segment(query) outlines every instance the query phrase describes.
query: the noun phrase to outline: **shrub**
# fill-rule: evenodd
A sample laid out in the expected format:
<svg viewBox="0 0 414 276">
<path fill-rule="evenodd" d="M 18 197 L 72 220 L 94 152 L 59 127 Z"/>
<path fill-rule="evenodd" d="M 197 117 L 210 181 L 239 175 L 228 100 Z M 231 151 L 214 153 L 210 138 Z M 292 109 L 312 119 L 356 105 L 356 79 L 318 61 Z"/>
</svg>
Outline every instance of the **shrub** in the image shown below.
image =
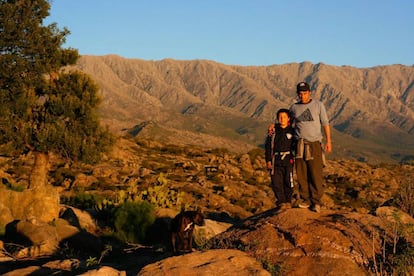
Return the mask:
<svg viewBox="0 0 414 276">
<path fill-rule="evenodd" d="M 145 201 L 134 202 L 128 201 L 118 207 L 115 213 L 114 223 L 115 229 L 115 235 L 121 240 L 125 242 L 137 243 L 141 243 L 145 240 L 149 227 L 154 223 L 155 219 L 154 206 L 149 203 Z"/>
<path fill-rule="evenodd" d="M 105 196 L 89 193 L 81 192 L 77 192 L 74 196 L 66 197 L 62 197 L 61 200 L 63 204 L 65 204 L 81 209 L 88 209 L 93 208 L 98 205 L 102 203 L 105 198 L 103 197 Z"/>
<path fill-rule="evenodd" d="M 407 181 L 401 183 L 398 190 L 396 194 L 396 201 L 397 205 L 400 209 L 414 217 L 414 183 L 412 178 L 408 177 Z"/>
</svg>

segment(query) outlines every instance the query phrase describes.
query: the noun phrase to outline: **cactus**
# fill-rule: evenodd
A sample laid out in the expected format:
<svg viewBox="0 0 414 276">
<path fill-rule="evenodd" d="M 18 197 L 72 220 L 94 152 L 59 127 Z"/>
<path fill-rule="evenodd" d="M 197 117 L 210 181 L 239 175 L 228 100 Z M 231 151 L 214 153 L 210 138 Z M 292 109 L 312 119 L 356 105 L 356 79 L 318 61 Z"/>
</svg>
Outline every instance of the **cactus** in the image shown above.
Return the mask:
<svg viewBox="0 0 414 276">
<path fill-rule="evenodd" d="M 121 204 L 125 202 L 127 198 L 127 194 L 125 190 L 121 190 L 119 191 L 118 192 L 117 199 L 119 204 Z"/>
<path fill-rule="evenodd" d="M 166 176 L 161 172 L 153 186 L 147 188 L 146 190 L 138 191 L 138 186 L 136 181 L 131 181 L 128 186 L 126 190 L 119 190 L 114 200 L 104 199 L 103 201 L 96 204 L 95 209 L 102 211 L 105 209 L 110 209 L 114 207 L 118 206 L 124 203 L 131 202 L 147 201 L 157 207 L 172 208 L 183 205 L 183 200 L 185 196 L 185 192 L 179 192 L 168 187 L 168 180 Z"/>
<path fill-rule="evenodd" d="M 150 187 L 146 190 L 140 192 L 136 198 L 136 200 L 145 200 L 153 204 L 158 207 L 171 208 L 175 207 L 181 204 L 184 197 L 184 192 L 178 192 L 168 187 L 168 180 L 162 172 L 157 179 L 157 185 Z"/>
<path fill-rule="evenodd" d="M 166 177 L 165 177 L 163 173 L 160 173 L 160 174 L 157 179 L 158 184 L 161 185 L 167 185 L 168 181 Z"/>
</svg>

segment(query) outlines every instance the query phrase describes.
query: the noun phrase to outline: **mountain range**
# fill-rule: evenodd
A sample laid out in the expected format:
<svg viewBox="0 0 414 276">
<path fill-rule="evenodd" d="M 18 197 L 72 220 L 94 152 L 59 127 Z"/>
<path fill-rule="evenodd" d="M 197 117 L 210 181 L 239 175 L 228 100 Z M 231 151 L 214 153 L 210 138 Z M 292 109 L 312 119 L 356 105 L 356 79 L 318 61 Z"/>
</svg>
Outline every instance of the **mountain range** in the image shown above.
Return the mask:
<svg viewBox="0 0 414 276">
<path fill-rule="evenodd" d="M 298 81 L 306 81 L 310 84 L 313 98 L 320 100 L 325 104 L 331 124 L 334 151 L 329 158 L 354 159 L 371 163 L 392 162 L 408 162 L 414 160 L 414 66 L 392 65 L 367 68 L 357 68 L 349 66 L 334 66 L 321 63 L 315 64 L 307 62 L 265 66 L 246 66 L 228 65 L 207 60 L 190 60 L 186 61 L 169 59 L 156 61 L 136 59 L 129 59 L 114 55 L 104 56 L 82 56 L 75 67 L 91 76 L 99 86 L 102 96 L 102 103 L 99 111 L 103 122 L 116 133 L 142 137 L 167 143 L 183 145 L 190 144 L 198 146 L 214 148 L 225 148 L 240 152 L 263 146 L 267 127 L 274 120 L 276 111 L 281 108 L 287 108 L 297 100 L 295 90 Z"/>
</svg>

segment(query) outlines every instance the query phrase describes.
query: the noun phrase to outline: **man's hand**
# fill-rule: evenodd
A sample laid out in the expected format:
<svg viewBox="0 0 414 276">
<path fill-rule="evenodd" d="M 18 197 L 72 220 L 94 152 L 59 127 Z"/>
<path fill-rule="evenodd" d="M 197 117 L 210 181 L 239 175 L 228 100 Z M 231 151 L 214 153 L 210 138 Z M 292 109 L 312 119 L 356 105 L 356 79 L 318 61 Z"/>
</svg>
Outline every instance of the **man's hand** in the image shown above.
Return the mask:
<svg viewBox="0 0 414 276">
<path fill-rule="evenodd" d="M 327 125 L 325 125 L 324 128 L 326 138 L 325 151 L 327 153 L 328 153 L 332 152 L 332 144 L 330 128 L 329 124 Z"/>
<path fill-rule="evenodd" d="M 328 153 L 332 152 L 332 143 L 333 142 L 329 141 L 325 144 L 325 152 Z"/>
<path fill-rule="evenodd" d="M 268 136 L 270 136 L 274 135 L 275 131 L 275 126 L 273 123 L 269 125 L 268 128 Z"/>
</svg>

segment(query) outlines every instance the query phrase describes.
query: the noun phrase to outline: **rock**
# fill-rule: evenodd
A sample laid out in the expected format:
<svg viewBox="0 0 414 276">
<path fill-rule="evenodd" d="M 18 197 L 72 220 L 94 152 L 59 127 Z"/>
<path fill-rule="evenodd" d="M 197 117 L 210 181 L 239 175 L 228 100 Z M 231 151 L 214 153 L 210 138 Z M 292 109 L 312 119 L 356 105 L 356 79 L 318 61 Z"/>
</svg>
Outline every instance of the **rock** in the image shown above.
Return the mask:
<svg viewBox="0 0 414 276">
<path fill-rule="evenodd" d="M 62 260 L 56 260 L 48 262 L 42 265 L 43 268 L 48 268 L 52 270 L 56 270 L 71 271 L 80 267 L 80 261 L 77 259 L 66 259 Z"/>
<path fill-rule="evenodd" d="M 403 236 L 408 242 L 414 243 L 414 218 L 397 208 L 389 206 L 384 206 L 376 209 L 376 215 L 388 223 L 384 226 L 388 227 L 388 231 L 395 232 L 395 229 L 400 229 L 399 234 Z M 401 231 L 401 226 L 405 224 L 404 231 Z"/>
<path fill-rule="evenodd" d="M 210 219 L 205 219 L 205 226 L 199 227 L 198 226 L 197 231 L 202 232 L 205 234 L 203 236 L 207 239 L 209 239 L 216 235 L 221 233 L 227 230 L 228 228 L 232 226 L 232 224 L 228 223 L 215 221 Z"/>
<path fill-rule="evenodd" d="M 0 215 L 0 223 L 5 225 L 14 220 L 32 220 L 34 219 L 41 222 L 50 222 L 59 217 L 59 194 L 56 188 L 50 185 L 45 185 L 47 186 L 37 189 L 30 189 L 20 192 L 7 189 L 0 189 L 0 203 L 1 201 L 0 209 L 4 209 L 1 213 L 5 215 Z"/>
<path fill-rule="evenodd" d="M 257 275 L 260 276 L 270 276 L 270 273 L 263 269 L 261 264 L 255 259 L 243 252 L 238 250 L 225 250 L 218 249 L 202 252 L 195 252 L 180 256 L 171 257 L 146 266 L 138 273 L 139 276 L 176 275 L 176 276 L 185 275 L 207 275 L 205 276 L 216 275 L 224 276 L 228 275 L 249 276 Z"/>
<path fill-rule="evenodd" d="M 267 262 L 269 266 L 277 267 L 283 275 L 366 275 L 370 263 L 372 263 L 373 247 L 379 255 L 381 251 L 381 239 L 372 239 L 372 229 L 383 229 L 382 220 L 378 217 L 367 214 L 360 214 L 353 212 L 336 212 L 324 210 L 320 213 L 315 213 L 305 209 L 294 208 L 283 210 L 273 209 L 246 219 L 240 225 L 236 225 L 209 241 L 212 245 L 216 244 L 221 249 L 224 245 L 228 248 L 238 249 L 242 248 L 248 254 L 263 262 Z"/>
<path fill-rule="evenodd" d="M 102 267 L 98 269 L 88 271 L 82 274 L 79 275 L 81 276 L 126 276 L 126 272 L 124 271 L 119 271 L 111 267 L 105 266 Z"/>
<path fill-rule="evenodd" d="M 60 219 L 57 219 L 55 223 L 56 225 L 56 230 L 58 237 L 59 241 L 61 241 L 67 239 L 80 233 L 80 228 L 70 224 L 71 223 L 63 219 L 59 218 Z"/>
<path fill-rule="evenodd" d="M 104 247 L 101 239 L 93 234 L 81 229 L 63 222 L 63 223 L 59 220 L 56 227 L 59 243 L 60 245 L 64 245 L 68 247 L 72 250 L 78 250 L 79 254 L 90 255 L 99 255 Z"/>
<path fill-rule="evenodd" d="M 72 188 L 75 187 L 89 187 L 94 183 L 98 182 L 98 180 L 95 176 L 91 175 L 87 175 L 82 173 L 78 173 L 80 174 L 77 174 L 74 181 L 73 180 Z"/>
<path fill-rule="evenodd" d="M 60 245 L 64 244 L 72 249 L 78 250 L 84 254 L 99 254 L 103 248 L 103 244 L 99 238 L 83 229 L 72 225 L 66 220 L 59 218 L 50 223 L 38 221 L 34 218 L 30 220 L 16 220 L 10 223 L 6 226 L 5 239 L 11 243 L 21 245 L 22 249 L 13 253 L 14 258 L 36 257 L 54 254 Z"/>
<path fill-rule="evenodd" d="M 253 173 L 253 167 L 251 163 L 250 156 L 248 154 L 244 154 L 240 157 L 239 161 L 241 168 L 244 171 Z"/>
<path fill-rule="evenodd" d="M 9 223 L 6 228 L 6 232 L 5 235 L 6 239 L 22 245 L 25 247 L 14 254 L 15 258 L 33 257 L 37 257 L 45 255 L 49 255 L 53 254 L 58 247 L 58 239 L 55 227 L 43 222 L 38 222 L 28 221 L 17 221 L 13 223 Z"/>
<path fill-rule="evenodd" d="M 31 275 L 45 275 L 45 273 L 43 274 L 41 274 L 42 268 L 39 266 L 31 266 L 27 267 L 18 269 L 2 274 L 2 276 L 14 276 Z"/>
<path fill-rule="evenodd" d="M 396 222 L 404 224 L 409 224 L 414 226 L 414 218 L 412 217 L 408 214 L 395 207 L 387 206 L 383 206 L 376 209 L 376 215 L 382 218 L 386 219 L 391 222 L 394 223 Z"/>
<path fill-rule="evenodd" d="M 0 225 L 2 226 L 6 225 L 10 222 L 14 220 L 14 219 L 11 212 L 10 208 L 6 206 L 5 207 L 1 201 L 0 203 Z M 1 191 L 0 191 L 1 194 L 3 192 Z"/>
<path fill-rule="evenodd" d="M 91 214 L 85 211 L 67 205 L 63 205 L 62 204 L 60 213 L 61 213 L 60 217 L 70 222 L 70 224 L 77 227 L 85 230 L 91 233 L 96 233 L 97 231 L 97 226 L 95 221 L 92 217 Z"/>
</svg>

